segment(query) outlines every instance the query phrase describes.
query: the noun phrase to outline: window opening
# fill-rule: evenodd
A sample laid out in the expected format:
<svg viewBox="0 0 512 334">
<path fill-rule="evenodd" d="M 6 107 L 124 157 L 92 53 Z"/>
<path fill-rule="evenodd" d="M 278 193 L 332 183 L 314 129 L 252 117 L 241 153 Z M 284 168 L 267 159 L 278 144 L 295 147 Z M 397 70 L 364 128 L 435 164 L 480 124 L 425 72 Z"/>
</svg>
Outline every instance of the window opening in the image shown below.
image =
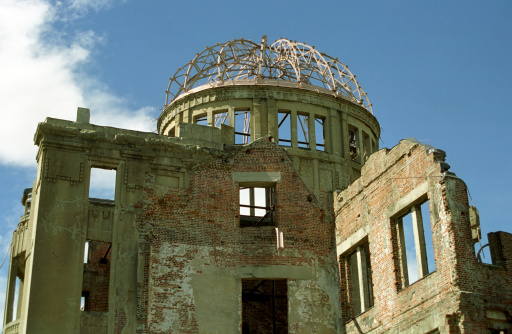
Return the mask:
<svg viewBox="0 0 512 334">
<path fill-rule="evenodd" d="M 298 140 L 298 147 L 303 148 L 309 148 L 309 127 L 308 129 L 309 116 L 307 115 L 298 114 L 297 117 L 297 122 L 298 130 L 297 128 Z"/>
<path fill-rule="evenodd" d="M 353 161 L 358 161 L 358 152 L 357 133 L 357 129 L 353 128 L 349 128 L 348 135 L 349 150 L 350 154 L 350 159 Z"/>
<path fill-rule="evenodd" d="M 224 112 L 222 112 L 214 114 L 214 126 L 220 128 L 221 126 L 221 124 L 228 125 L 229 121 L 228 112 L 226 111 Z"/>
<path fill-rule="evenodd" d="M 89 292 L 87 291 L 82 291 L 82 293 L 80 305 L 80 310 L 83 311 L 89 311 Z"/>
<path fill-rule="evenodd" d="M 20 318 L 22 306 L 24 287 L 25 263 L 25 257 L 24 252 L 16 257 L 12 258 L 11 261 L 7 295 L 6 298 L 5 311 L 5 318 L 4 320 L 6 324 Z"/>
<path fill-rule="evenodd" d="M 275 193 L 275 187 L 269 187 L 265 188 L 259 187 L 246 187 L 240 186 L 240 226 L 273 226 L 275 223 L 275 207 L 274 203 Z"/>
<path fill-rule="evenodd" d="M 291 115 L 289 111 L 279 111 L 278 114 L 278 129 L 279 141 L 279 145 L 284 146 L 291 146 Z"/>
<path fill-rule="evenodd" d="M 23 287 L 22 280 L 18 275 L 16 278 L 15 286 L 15 290 L 14 301 L 12 307 L 13 307 L 12 312 L 12 319 L 13 321 L 19 318 L 20 316 L 21 301 L 20 299 L 21 295 L 20 290 Z"/>
<path fill-rule="evenodd" d="M 110 271 L 111 261 L 111 243 L 109 243 L 98 241 L 88 241 L 88 249 L 89 259 L 87 263 L 84 263 L 81 302 L 81 309 L 85 311 L 104 312 L 108 312 L 109 292 Z"/>
<path fill-rule="evenodd" d="M 235 144 L 246 144 L 251 141 L 250 136 L 251 129 L 250 126 L 250 119 L 251 115 L 249 110 L 244 111 L 235 111 Z"/>
<path fill-rule="evenodd" d="M 207 120 L 207 116 L 203 114 L 204 115 L 197 116 L 194 118 L 195 124 L 204 126 L 208 126 Z"/>
<path fill-rule="evenodd" d="M 84 262 L 82 263 L 88 263 L 89 261 L 89 241 L 87 241 L 85 242 L 84 251 Z"/>
<path fill-rule="evenodd" d="M 324 125 L 325 121 L 324 119 L 319 117 L 315 117 L 315 130 L 316 146 L 316 150 L 325 151 L 325 129 Z"/>
<path fill-rule="evenodd" d="M 283 279 L 279 280 L 258 280 L 242 279 L 242 333 L 266 333 L 283 334 L 288 333 L 288 321 L 287 317 L 288 313 L 287 281 Z"/>
<path fill-rule="evenodd" d="M 351 302 L 353 308 L 354 316 L 363 313 L 374 305 L 371 260 L 369 249 L 369 244 L 366 243 L 356 248 L 358 249 L 348 256 L 348 263 L 350 270 Z"/>
<path fill-rule="evenodd" d="M 398 219 L 398 228 L 400 247 L 402 271 L 403 274 L 404 286 L 412 284 L 435 270 L 435 260 L 433 246 L 429 206 L 428 201 L 423 203 L 414 205 L 409 209 L 407 214 Z"/>
<path fill-rule="evenodd" d="M 113 200 L 115 199 L 116 170 L 113 170 L 91 167 L 90 181 L 89 194 L 89 198 Z"/>
</svg>

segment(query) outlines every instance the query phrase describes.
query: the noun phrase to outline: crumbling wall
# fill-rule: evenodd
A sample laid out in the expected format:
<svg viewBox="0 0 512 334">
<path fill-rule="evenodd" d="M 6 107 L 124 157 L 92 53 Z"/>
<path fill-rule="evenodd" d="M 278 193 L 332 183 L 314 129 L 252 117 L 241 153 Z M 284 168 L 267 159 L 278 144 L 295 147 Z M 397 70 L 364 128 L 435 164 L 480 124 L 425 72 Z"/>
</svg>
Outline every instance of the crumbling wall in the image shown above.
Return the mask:
<svg viewBox="0 0 512 334">
<path fill-rule="evenodd" d="M 478 263 L 475 256 L 469 218 L 469 209 L 466 184 L 449 171 L 449 166 L 444 161 L 445 153 L 414 141 L 403 140 L 391 150 L 382 150 L 372 155 L 362 170 L 361 177 L 345 190 L 339 193 L 334 200 L 336 220 L 336 238 L 341 280 L 341 305 L 347 333 L 428 333 L 438 331 L 442 333 L 487 333 L 489 327 L 485 315 L 488 308 L 501 310 L 510 315 L 506 300 L 510 300 L 510 272 L 506 266 L 496 267 Z M 435 271 L 427 272 L 416 281 L 409 285 L 407 276 L 401 227 L 403 217 L 425 200 L 429 201 L 430 225 L 435 263 Z M 359 315 L 354 312 L 353 302 L 358 300 L 352 276 L 356 275 L 348 264 L 348 258 L 360 245 L 368 243 L 371 256 L 371 278 L 374 304 Z M 503 233 L 506 240 L 509 234 Z"/>
<path fill-rule="evenodd" d="M 189 188 L 164 187 L 150 174 L 146 179 L 144 198 L 136 204 L 138 209 L 137 226 L 139 232 L 140 256 L 145 263 L 138 312 L 139 322 L 147 321 L 147 326 L 139 326 L 139 332 L 164 333 L 172 332 L 189 333 L 239 332 L 242 325 L 242 279 L 287 279 L 289 316 L 288 320 L 290 333 L 309 332 L 315 328 L 323 333 L 337 333 L 339 313 L 336 264 L 333 256 L 334 250 L 333 227 L 328 210 L 328 196 L 323 196 L 322 202 L 309 191 L 282 149 L 267 139 L 263 139 L 189 170 Z M 277 226 L 263 226 L 240 227 L 239 186 L 237 178 L 252 179 L 256 184 L 268 175 L 279 178 L 275 184 Z M 284 236 L 284 249 L 277 250 L 275 227 L 279 227 Z"/>
</svg>

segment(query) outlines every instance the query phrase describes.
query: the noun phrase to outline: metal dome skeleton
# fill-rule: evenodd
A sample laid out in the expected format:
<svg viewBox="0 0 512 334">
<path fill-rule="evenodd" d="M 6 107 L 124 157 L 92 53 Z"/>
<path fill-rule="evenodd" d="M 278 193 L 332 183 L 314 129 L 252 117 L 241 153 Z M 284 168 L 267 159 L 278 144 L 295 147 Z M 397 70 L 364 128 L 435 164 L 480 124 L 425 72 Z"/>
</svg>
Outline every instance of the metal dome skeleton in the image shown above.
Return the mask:
<svg viewBox="0 0 512 334">
<path fill-rule="evenodd" d="M 359 85 L 355 78 L 346 65 L 306 44 L 281 38 L 268 47 L 266 36 L 263 36 L 261 44 L 257 44 L 249 40 L 238 39 L 208 47 L 187 64 L 177 70 L 170 80 L 166 95 L 166 107 L 179 97 L 194 89 L 205 85 L 216 86 L 254 81 L 258 84 L 270 84 L 284 81 L 297 83 L 300 87 L 310 89 L 323 88 L 322 91 L 348 100 L 361 105 L 373 114 L 371 106 L 366 94 Z"/>
</svg>

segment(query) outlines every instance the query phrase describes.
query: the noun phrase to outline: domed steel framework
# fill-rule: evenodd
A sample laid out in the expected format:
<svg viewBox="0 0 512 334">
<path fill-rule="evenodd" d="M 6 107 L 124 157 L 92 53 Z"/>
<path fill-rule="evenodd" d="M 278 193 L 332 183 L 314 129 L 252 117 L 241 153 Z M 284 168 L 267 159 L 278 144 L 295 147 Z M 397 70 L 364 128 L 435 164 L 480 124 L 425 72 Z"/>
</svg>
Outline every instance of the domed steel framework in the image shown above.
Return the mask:
<svg viewBox="0 0 512 334">
<path fill-rule="evenodd" d="M 310 85 L 321 88 L 334 95 L 361 105 L 373 114 L 371 106 L 366 94 L 359 85 L 355 78 L 346 65 L 306 44 L 281 38 L 268 47 L 266 36 L 263 36 L 261 44 L 257 44 L 249 40 L 238 39 L 208 47 L 187 64 L 177 70 L 170 80 L 166 95 L 166 107 L 181 95 L 189 92 L 195 88 L 205 85 L 216 86 L 250 80 L 254 80 L 258 83 L 268 83 L 273 80 L 295 82 L 302 86 Z"/>
</svg>

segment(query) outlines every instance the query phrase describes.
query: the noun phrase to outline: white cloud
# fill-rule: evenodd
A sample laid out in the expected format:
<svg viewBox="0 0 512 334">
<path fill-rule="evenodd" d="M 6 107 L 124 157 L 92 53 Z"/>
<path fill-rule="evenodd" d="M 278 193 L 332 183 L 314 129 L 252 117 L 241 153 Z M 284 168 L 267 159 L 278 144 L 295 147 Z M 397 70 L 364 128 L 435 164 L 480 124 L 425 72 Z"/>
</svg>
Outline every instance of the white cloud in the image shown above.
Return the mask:
<svg viewBox="0 0 512 334">
<path fill-rule="evenodd" d="M 22 166 L 34 166 L 36 148 L 33 144 L 33 137 L 38 123 L 49 117 L 61 118 L 71 120 L 75 120 L 77 107 L 91 107 L 91 119 L 92 123 L 149 131 L 156 128 L 149 115 L 153 109 L 148 107 L 137 110 L 128 110 L 126 101 L 110 92 L 108 88 L 91 75 L 81 71 L 81 66 L 91 60 L 91 50 L 102 40 L 92 31 L 79 32 L 69 41 L 64 41 L 54 29 L 55 22 L 70 20 L 86 14 L 90 10 L 100 10 L 109 7 L 114 1 L 86 0 L 76 0 L 54 3 L 43 0 L 0 0 L 0 62 L 1 66 L 0 89 L 2 96 L 0 103 L 3 120 L 0 124 L 0 140 L 11 144 L 0 146 L 0 163 Z"/>
</svg>

